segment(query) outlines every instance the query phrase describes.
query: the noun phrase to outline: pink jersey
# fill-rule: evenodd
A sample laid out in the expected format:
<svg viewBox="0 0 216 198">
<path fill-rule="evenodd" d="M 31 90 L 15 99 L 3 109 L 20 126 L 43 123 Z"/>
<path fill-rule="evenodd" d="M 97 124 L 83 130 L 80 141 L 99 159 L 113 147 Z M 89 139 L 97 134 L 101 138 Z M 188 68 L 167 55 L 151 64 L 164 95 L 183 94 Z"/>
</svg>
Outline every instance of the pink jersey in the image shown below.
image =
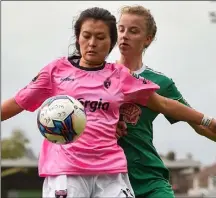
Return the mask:
<svg viewBox="0 0 216 198">
<path fill-rule="evenodd" d="M 103 174 L 122 173 L 127 172 L 127 162 L 123 150 L 117 143 L 117 139 L 115 138 L 116 128 L 119 118 L 119 106 L 125 102 L 135 102 L 145 106 L 150 95 L 159 88 L 157 85 L 138 76 L 131 75 L 128 69 L 122 65 L 105 63 L 102 67 L 95 69 L 80 67 L 76 60 L 70 60 L 67 58 L 60 58 L 47 65 L 42 69 L 37 77 L 28 85 L 19 91 L 15 97 L 16 102 L 24 109 L 30 111 L 34 111 L 49 97 L 61 94 L 67 94 L 79 100 L 85 107 L 87 115 L 87 123 L 85 131 L 76 142 L 65 145 L 58 145 L 50 142 L 45 139 L 43 142 L 39 160 L 39 175 L 43 177 L 46 176 L 66 174 L 69 175 L 86 175 Z"/>
</svg>

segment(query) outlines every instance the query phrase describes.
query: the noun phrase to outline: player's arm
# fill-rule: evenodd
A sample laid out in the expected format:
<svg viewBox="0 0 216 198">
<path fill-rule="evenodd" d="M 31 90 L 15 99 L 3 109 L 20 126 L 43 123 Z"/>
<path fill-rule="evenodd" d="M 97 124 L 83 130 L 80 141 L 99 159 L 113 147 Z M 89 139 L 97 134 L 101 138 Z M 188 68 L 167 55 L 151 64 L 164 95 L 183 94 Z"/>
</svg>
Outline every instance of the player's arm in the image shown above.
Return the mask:
<svg viewBox="0 0 216 198">
<path fill-rule="evenodd" d="M 180 92 L 177 88 L 175 84 L 171 79 L 167 79 L 167 83 L 168 85 L 161 94 L 165 97 L 175 100 L 181 103 L 190 107 L 190 106 L 186 100 L 185 100 Z M 214 141 L 216 141 L 216 134 L 211 131 L 206 127 L 200 125 L 196 125 L 192 123 L 188 123 L 198 134 L 206 137 Z M 172 124 L 176 123 L 180 120 L 174 119 L 172 117 L 165 115 L 166 119 Z"/>
<path fill-rule="evenodd" d="M 147 102 L 147 107 L 155 111 L 171 117 L 177 120 L 179 120 L 191 123 L 198 125 L 206 125 L 210 130 L 216 134 L 216 120 L 214 119 L 209 119 L 211 118 L 205 116 L 204 114 L 197 111 L 177 101 L 163 97 L 156 93 L 153 93 L 149 98 L 149 100 Z"/>
<path fill-rule="evenodd" d="M 1 105 L 1 121 L 7 120 L 8 119 L 22 112 L 23 110 L 24 109 L 20 107 L 16 102 L 14 98 L 11 98 L 7 100 Z"/>
<path fill-rule="evenodd" d="M 149 98 L 148 102 L 147 103 L 147 107 L 154 111 L 158 112 L 170 117 L 174 118 L 174 119 L 183 121 L 187 122 L 191 122 L 195 124 L 200 124 L 204 115 L 204 114 L 201 113 L 196 111 L 191 108 L 187 107 L 187 106 L 182 104 L 177 101 L 167 98 L 163 97 L 156 93 L 153 93 Z"/>
<path fill-rule="evenodd" d="M 14 97 L 9 99 L 5 101 L 1 104 L 1 121 L 7 120 L 8 119 L 20 113 L 24 110 L 31 111 L 31 112 L 36 110 L 47 98 L 51 97 L 53 93 L 51 75 L 50 71 L 51 69 L 49 68 L 53 67 L 53 63 L 51 63 L 43 68 L 37 76 L 26 86 L 20 90 L 18 92 Z"/>
</svg>

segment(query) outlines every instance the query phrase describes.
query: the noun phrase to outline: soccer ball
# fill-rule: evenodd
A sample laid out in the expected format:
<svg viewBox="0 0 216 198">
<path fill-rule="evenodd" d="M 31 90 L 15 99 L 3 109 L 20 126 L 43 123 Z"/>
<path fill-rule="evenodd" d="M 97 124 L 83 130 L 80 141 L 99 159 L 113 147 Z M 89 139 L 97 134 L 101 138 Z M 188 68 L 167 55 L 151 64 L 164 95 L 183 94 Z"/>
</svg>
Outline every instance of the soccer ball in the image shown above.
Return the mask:
<svg viewBox="0 0 216 198">
<path fill-rule="evenodd" d="M 81 135 L 85 128 L 87 120 L 85 111 L 83 105 L 77 100 L 72 97 L 65 95 L 59 95 L 50 98 L 44 101 L 40 108 L 38 112 L 37 119 L 37 123 L 39 130 L 44 137 L 48 140 L 54 143 L 60 144 L 64 144 L 71 143 Z"/>
</svg>

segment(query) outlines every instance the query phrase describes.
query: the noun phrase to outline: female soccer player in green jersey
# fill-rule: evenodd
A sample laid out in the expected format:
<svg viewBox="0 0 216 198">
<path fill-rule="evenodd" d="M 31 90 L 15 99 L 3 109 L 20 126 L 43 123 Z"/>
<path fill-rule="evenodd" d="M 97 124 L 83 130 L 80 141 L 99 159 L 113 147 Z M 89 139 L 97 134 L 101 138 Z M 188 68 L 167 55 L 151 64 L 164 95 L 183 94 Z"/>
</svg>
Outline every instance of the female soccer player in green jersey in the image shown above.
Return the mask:
<svg viewBox="0 0 216 198">
<path fill-rule="evenodd" d="M 132 186 L 135 192 L 136 198 L 161 198 L 159 197 L 173 198 L 174 194 L 170 184 L 169 183 L 169 174 L 168 170 L 163 163 L 153 144 L 153 129 L 152 127 L 154 119 L 158 116 L 158 113 L 136 104 L 124 104 L 121 108 L 122 119 L 127 123 L 127 135 L 119 139 L 119 144 L 124 150 L 128 161 L 129 175 Z M 141 6 L 127 6 L 122 9 L 120 19 L 118 26 L 118 44 L 121 54 L 120 60 L 117 62 L 124 64 L 131 70 L 136 72 L 136 74 L 140 75 L 156 83 L 161 87 L 157 92 L 161 95 L 171 99 L 177 100 L 183 104 L 188 105 L 176 87 L 174 82 L 169 78 L 163 74 L 155 71 L 144 65 L 142 59 L 143 51 L 145 51 L 151 43 L 155 36 L 157 29 L 154 19 L 149 10 L 148 10 Z M 215 134 L 205 127 L 193 125 L 189 123 L 195 130 L 199 134 L 204 136 L 216 142 L 216 134 Z M 171 124 L 178 122 L 166 116 L 165 116 Z M 119 137 L 123 135 L 123 134 L 119 127 L 118 132 Z"/>
</svg>

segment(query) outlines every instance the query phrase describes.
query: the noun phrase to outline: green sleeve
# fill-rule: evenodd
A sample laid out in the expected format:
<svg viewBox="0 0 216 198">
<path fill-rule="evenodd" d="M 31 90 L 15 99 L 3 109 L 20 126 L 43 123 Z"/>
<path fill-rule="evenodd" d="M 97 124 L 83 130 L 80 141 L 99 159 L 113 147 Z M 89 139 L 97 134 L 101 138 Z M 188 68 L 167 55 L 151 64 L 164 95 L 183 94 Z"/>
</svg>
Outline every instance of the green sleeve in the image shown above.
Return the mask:
<svg viewBox="0 0 216 198">
<path fill-rule="evenodd" d="M 175 100 L 179 101 L 179 102 L 188 106 L 190 106 L 187 102 L 183 97 L 179 90 L 177 88 L 174 82 L 170 79 L 170 83 L 169 84 L 164 91 L 163 94 L 160 95 L 164 95 L 162 96 Z M 166 119 L 172 124 L 176 123 L 177 122 L 179 121 L 177 120 L 175 120 L 172 118 L 165 116 Z"/>
</svg>

